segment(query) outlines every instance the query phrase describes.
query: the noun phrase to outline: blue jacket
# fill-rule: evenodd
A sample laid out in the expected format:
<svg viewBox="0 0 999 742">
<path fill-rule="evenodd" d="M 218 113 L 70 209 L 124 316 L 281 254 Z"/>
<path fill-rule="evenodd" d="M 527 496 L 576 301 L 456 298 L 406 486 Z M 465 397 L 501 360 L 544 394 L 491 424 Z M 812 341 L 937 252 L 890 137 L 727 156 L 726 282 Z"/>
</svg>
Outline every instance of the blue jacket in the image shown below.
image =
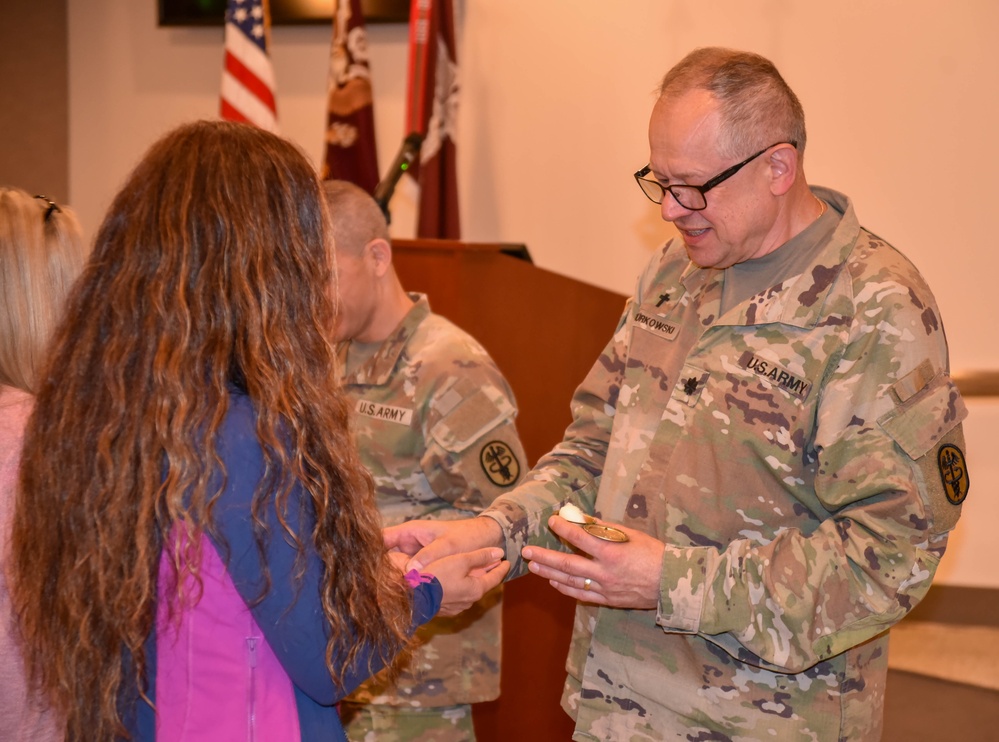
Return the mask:
<svg viewBox="0 0 999 742">
<path fill-rule="evenodd" d="M 305 578 L 299 583 L 294 580 L 296 549 L 288 543 L 272 506 L 263 515 L 270 535 L 264 554 L 270 576 L 270 587 L 263 599 L 258 600 L 264 585 L 260 560 L 252 528 L 251 499 L 263 471 L 263 456 L 256 434 L 256 415 L 247 396 L 233 392 L 229 412 L 215 443 L 226 472 L 225 487 L 212 512 L 216 535 L 202 539 L 202 595 L 197 605 L 185 606 L 179 621 L 158 610 L 157 630 L 146 643 L 148 696 L 156 704 L 158 683 L 170 683 L 162 692 L 160 740 L 294 739 L 294 730 L 265 727 L 297 718 L 299 739 L 346 740 L 334 705 L 381 665 L 376 662 L 369 669 L 373 649 L 367 648 L 356 663 L 344 671 L 344 693 L 337 690 L 326 667 L 325 655 L 329 631 L 318 594 L 322 565 L 315 551 L 307 550 Z M 442 587 L 435 581 L 418 585 L 413 591 L 413 629 L 435 616 L 442 598 Z M 297 533 L 311 534 L 314 522 L 310 503 L 297 484 L 289 499 L 288 525 Z M 134 740 L 156 740 L 156 715 L 148 703 L 140 700 L 128 724 Z M 348 635 L 337 647 L 345 654 L 353 642 Z M 300 514 L 296 499 L 304 505 Z"/>
</svg>

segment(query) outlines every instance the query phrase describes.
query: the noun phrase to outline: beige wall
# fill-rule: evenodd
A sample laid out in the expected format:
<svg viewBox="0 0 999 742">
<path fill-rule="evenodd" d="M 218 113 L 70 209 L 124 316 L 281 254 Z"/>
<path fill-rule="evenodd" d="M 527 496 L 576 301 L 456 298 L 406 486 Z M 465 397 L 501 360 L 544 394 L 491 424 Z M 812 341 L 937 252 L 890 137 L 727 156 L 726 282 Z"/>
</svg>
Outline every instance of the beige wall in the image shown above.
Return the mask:
<svg viewBox="0 0 999 742">
<path fill-rule="evenodd" d="M 4 0 L 0 17 L 0 117 L 0 185 L 19 187 L 33 194 L 44 194 L 59 202 L 66 202 L 69 191 L 67 163 L 68 145 L 68 103 L 67 18 L 66 0 Z"/>
<path fill-rule="evenodd" d="M 627 0 L 466 0 L 462 5 L 462 92 L 459 161 L 464 236 L 469 240 L 526 242 L 540 266 L 627 294 L 636 274 L 670 231 L 635 186 L 630 174 L 647 161 L 646 122 L 659 76 L 684 53 L 697 45 L 720 44 L 751 49 L 773 58 L 803 100 L 810 124 L 807 169 L 810 181 L 839 189 L 853 197 L 863 223 L 907 252 L 934 288 L 946 319 L 954 369 L 999 369 L 998 250 L 990 245 L 999 174 L 999 139 L 994 133 L 997 109 L 999 3 L 988 0 L 842 0 L 834 5 L 795 0 Z M 216 115 L 222 48 L 222 29 L 158 29 L 153 0 L 70 0 L 70 198 L 91 233 L 127 171 L 155 137 L 183 120 Z M 973 492 L 940 578 L 951 584 L 999 587 L 994 527 L 999 521 L 999 464 L 990 450 L 999 437 L 999 400 L 971 400 L 972 416 L 967 428 Z M 323 27 L 275 27 L 272 38 L 281 125 L 317 162 L 321 153 L 329 30 Z M 381 166 L 386 167 L 402 140 L 407 28 L 395 26 L 369 26 Z M 395 234 L 407 236 L 412 230 L 412 201 L 399 190 L 393 204 Z"/>
</svg>

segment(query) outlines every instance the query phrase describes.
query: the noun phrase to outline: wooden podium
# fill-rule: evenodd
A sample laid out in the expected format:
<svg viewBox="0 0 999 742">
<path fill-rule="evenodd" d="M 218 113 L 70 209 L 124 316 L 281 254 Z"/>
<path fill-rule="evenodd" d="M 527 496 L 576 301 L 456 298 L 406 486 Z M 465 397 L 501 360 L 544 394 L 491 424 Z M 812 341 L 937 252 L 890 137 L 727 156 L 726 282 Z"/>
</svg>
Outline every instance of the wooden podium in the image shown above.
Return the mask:
<svg viewBox="0 0 999 742">
<path fill-rule="evenodd" d="M 428 294 L 432 309 L 474 336 L 489 352 L 513 388 L 519 408 L 517 426 L 531 466 L 560 441 L 571 418 L 569 405 L 571 396 L 610 339 L 627 297 L 533 266 L 523 245 L 462 243 L 443 240 L 393 240 L 394 263 L 405 289 Z M 473 706 L 478 742 L 569 740 L 574 726 L 560 704 L 575 603 L 532 574 L 506 584 L 503 613 L 502 694 L 497 701 Z"/>
</svg>

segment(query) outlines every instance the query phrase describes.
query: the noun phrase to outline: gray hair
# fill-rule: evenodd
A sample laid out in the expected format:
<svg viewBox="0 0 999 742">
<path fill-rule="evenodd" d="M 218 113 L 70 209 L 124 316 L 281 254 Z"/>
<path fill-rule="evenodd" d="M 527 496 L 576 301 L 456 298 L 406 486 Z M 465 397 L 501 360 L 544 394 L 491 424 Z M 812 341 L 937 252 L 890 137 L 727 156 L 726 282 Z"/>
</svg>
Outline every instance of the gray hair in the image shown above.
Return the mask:
<svg viewBox="0 0 999 742">
<path fill-rule="evenodd" d="M 800 102 L 771 61 L 758 54 L 718 47 L 706 47 L 691 51 L 664 76 L 659 89 L 659 100 L 699 89 L 709 91 L 719 103 L 722 120 L 722 132 L 719 146 L 723 154 L 739 159 L 760 149 L 779 142 L 795 142 L 800 155 L 804 153 L 806 138 L 804 112 Z"/>
</svg>

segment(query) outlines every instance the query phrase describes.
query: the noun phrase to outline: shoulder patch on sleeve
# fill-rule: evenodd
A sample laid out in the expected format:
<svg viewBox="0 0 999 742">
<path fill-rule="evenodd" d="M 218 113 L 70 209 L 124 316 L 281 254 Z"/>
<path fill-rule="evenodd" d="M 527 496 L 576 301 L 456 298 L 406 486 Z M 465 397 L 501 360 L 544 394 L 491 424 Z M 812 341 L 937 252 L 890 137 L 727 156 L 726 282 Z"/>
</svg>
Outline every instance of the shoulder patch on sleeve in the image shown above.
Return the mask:
<svg viewBox="0 0 999 742">
<path fill-rule="evenodd" d="M 967 466 L 963 452 L 957 445 L 948 443 L 940 446 L 937 452 L 937 463 L 945 495 L 949 503 L 953 505 L 960 505 L 966 499 L 970 485 L 970 481 Z"/>
<path fill-rule="evenodd" d="M 490 482 L 499 487 L 508 487 L 516 483 L 520 477 L 521 465 L 515 453 L 504 441 L 494 440 L 485 444 L 480 450 L 479 459 L 482 468 Z"/>
<path fill-rule="evenodd" d="M 953 381 L 944 372 L 927 379 L 927 369 L 922 365 L 892 386 L 891 393 L 896 405 L 878 420 L 880 426 L 913 461 L 919 473 L 921 495 L 932 523 L 929 530 L 934 533 L 946 533 L 956 525 L 962 510 L 961 505 L 967 496 L 970 483 L 964 449 L 964 441 L 961 423 L 967 416 L 967 409 Z"/>
<path fill-rule="evenodd" d="M 946 533 L 956 526 L 962 511 L 962 504 L 968 495 L 970 484 L 967 462 L 963 450 L 964 443 L 962 429 L 958 427 L 942 440 L 939 446 L 916 462 L 923 481 L 923 492 L 929 513 L 932 518 L 931 533 Z"/>
</svg>

